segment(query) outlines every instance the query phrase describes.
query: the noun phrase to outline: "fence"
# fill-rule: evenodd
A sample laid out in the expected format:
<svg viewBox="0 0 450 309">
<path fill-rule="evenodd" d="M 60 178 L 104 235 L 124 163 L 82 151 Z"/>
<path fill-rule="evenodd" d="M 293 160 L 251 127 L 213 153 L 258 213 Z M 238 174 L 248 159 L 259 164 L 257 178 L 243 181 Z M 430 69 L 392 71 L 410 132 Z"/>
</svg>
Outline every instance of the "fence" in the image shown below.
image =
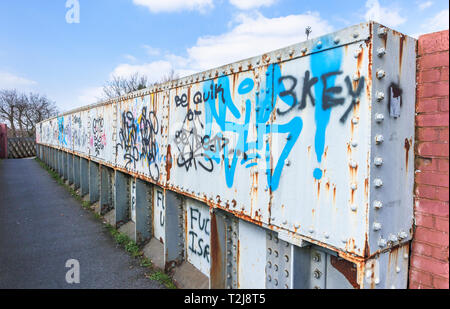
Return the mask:
<svg viewBox="0 0 450 309">
<path fill-rule="evenodd" d="M 409 247 L 413 231 L 414 139 L 416 40 L 375 23 L 369 22 L 285 48 L 160 85 L 103 103 L 87 106 L 40 123 L 37 127 L 38 156 L 88 196 L 92 203 L 98 202 L 98 212 L 146 246 L 148 255 L 163 268 L 173 268 L 176 280 L 183 281 L 183 274 L 187 269 L 197 274 L 196 286 L 221 288 L 407 288 Z"/>
<path fill-rule="evenodd" d="M 18 137 L 20 138 L 8 138 L 8 158 L 11 159 L 17 159 L 21 158 L 32 157 L 36 155 L 36 145 L 35 140 L 36 139 L 32 138 Z"/>
</svg>

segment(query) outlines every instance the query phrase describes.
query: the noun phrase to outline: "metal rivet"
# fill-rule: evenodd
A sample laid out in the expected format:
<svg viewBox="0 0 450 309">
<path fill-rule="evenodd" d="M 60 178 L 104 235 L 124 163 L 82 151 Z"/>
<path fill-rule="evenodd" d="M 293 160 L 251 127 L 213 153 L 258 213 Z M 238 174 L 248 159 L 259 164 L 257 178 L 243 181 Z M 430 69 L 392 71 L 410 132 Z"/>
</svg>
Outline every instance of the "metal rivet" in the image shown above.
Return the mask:
<svg viewBox="0 0 450 309">
<path fill-rule="evenodd" d="M 386 52 L 385 48 L 381 47 L 377 49 L 377 53 L 378 57 L 380 57 L 384 56 L 384 55 Z"/>
<path fill-rule="evenodd" d="M 374 231 L 378 231 L 381 230 L 382 226 L 381 223 L 376 222 L 374 223 L 373 224 L 373 229 Z"/>
<path fill-rule="evenodd" d="M 333 41 L 336 45 L 337 44 L 340 42 L 340 38 L 339 37 L 335 37 Z"/>
<path fill-rule="evenodd" d="M 385 36 L 387 32 L 387 29 L 384 27 L 380 27 L 378 30 L 378 36 L 381 37 Z"/>
<path fill-rule="evenodd" d="M 355 50 L 354 54 L 354 58 L 358 58 L 361 52 L 361 51 L 359 48 Z"/>
<path fill-rule="evenodd" d="M 302 54 L 303 53 L 306 53 L 307 52 L 307 48 L 305 47 L 301 49 Z"/>
<path fill-rule="evenodd" d="M 383 135 L 379 134 L 375 136 L 375 140 L 377 144 L 381 144 L 384 140 L 384 139 Z"/>
<path fill-rule="evenodd" d="M 374 183 L 375 187 L 379 188 L 380 187 L 384 184 L 383 183 L 381 179 L 377 178 L 374 180 Z"/>
<path fill-rule="evenodd" d="M 401 270 L 399 266 L 396 267 L 396 271 L 398 274 Z"/>
<path fill-rule="evenodd" d="M 377 210 L 381 209 L 382 207 L 382 202 L 377 200 L 373 202 L 373 207 Z"/>
<path fill-rule="evenodd" d="M 385 247 L 387 243 L 386 240 L 381 238 L 378 242 L 378 246 L 381 247 Z"/>
<path fill-rule="evenodd" d="M 313 261 L 316 262 L 320 262 L 320 254 L 315 254 L 313 257 Z"/>
<path fill-rule="evenodd" d="M 380 157 L 376 157 L 374 160 L 374 164 L 377 166 L 381 166 L 383 163 L 383 159 Z"/>
<path fill-rule="evenodd" d="M 314 278 L 319 279 L 321 275 L 321 273 L 317 268 L 314 272 Z"/>
<path fill-rule="evenodd" d="M 322 48 L 322 42 L 320 41 L 318 41 L 316 45 L 317 48 L 320 49 Z"/>
<path fill-rule="evenodd" d="M 353 147 L 357 147 L 358 143 L 356 140 L 354 140 L 351 142 L 351 146 Z"/>
<path fill-rule="evenodd" d="M 276 263 L 274 266 L 275 271 L 278 271 L 278 265 Z"/>
<path fill-rule="evenodd" d="M 275 286 L 278 286 L 278 280 L 276 278 L 274 281 Z"/>
<path fill-rule="evenodd" d="M 385 97 L 385 96 L 384 92 L 380 91 L 377 91 L 376 94 L 376 98 L 378 102 L 383 100 Z"/>
<path fill-rule="evenodd" d="M 310 233 L 314 233 L 314 229 L 311 227 L 309 230 Z"/>
<path fill-rule="evenodd" d="M 392 234 L 390 234 L 389 237 L 389 241 L 394 242 L 398 241 L 398 239 L 396 235 Z"/>
<path fill-rule="evenodd" d="M 353 38 L 357 38 L 359 35 L 359 33 L 355 33 L 357 32 L 353 33 Z"/>
<path fill-rule="evenodd" d="M 275 257 L 278 257 L 279 254 L 277 250 L 274 250 L 274 253 Z"/>
<path fill-rule="evenodd" d="M 357 189 L 357 184 L 356 183 L 352 183 L 351 186 L 351 188 L 353 191 Z"/>
<path fill-rule="evenodd" d="M 271 268 L 272 267 L 272 263 L 269 261 L 267 265 L 268 265 L 268 268 Z"/>
<path fill-rule="evenodd" d="M 285 261 L 288 262 L 289 260 L 289 256 L 287 255 L 283 256 L 285 257 Z"/>
<path fill-rule="evenodd" d="M 353 117 L 352 119 L 352 123 L 354 124 L 358 124 L 358 118 L 357 117 Z"/>
<path fill-rule="evenodd" d="M 377 69 L 376 75 L 378 79 L 380 79 L 384 78 L 386 74 L 384 70 L 380 69 L 378 71 Z"/>
<path fill-rule="evenodd" d="M 401 239 L 404 239 L 408 237 L 408 234 L 406 232 L 402 231 L 403 232 L 400 232 L 398 237 Z"/>
<path fill-rule="evenodd" d="M 292 56 L 294 53 L 295 52 L 294 49 L 292 49 L 289 51 L 289 55 Z"/>
<path fill-rule="evenodd" d="M 354 205 L 351 205 L 350 209 L 355 212 L 356 210 L 357 212 L 357 206 L 353 204 Z"/>
<path fill-rule="evenodd" d="M 375 116 L 375 119 L 377 123 L 381 123 L 384 119 L 384 115 L 382 114 L 377 113 Z"/>
<path fill-rule="evenodd" d="M 270 256 L 272 253 L 272 249 L 270 248 L 268 248 L 268 252 Z"/>
</svg>

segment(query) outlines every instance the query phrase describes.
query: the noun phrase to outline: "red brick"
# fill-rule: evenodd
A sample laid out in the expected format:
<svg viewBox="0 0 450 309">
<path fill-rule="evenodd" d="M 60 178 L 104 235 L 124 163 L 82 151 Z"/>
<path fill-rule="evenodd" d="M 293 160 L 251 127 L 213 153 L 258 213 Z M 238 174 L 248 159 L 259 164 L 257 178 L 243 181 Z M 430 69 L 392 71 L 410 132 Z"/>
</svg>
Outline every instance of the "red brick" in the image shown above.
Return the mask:
<svg viewBox="0 0 450 309">
<path fill-rule="evenodd" d="M 441 80 L 441 69 L 439 68 L 432 68 L 434 69 L 422 70 L 424 71 L 419 71 L 418 78 L 418 83 L 425 83 L 436 82 Z"/>
<path fill-rule="evenodd" d="M 449 188 L 441 187 L 436 187 L 436 192 L 435 198 L 440 201 L 448 202 L 449 200 Z"/>
<path fill-rule="evenodd" d="M 449 132 L 448 128 L 446 129 L 441 129 L 439 135 L 439 140 L 442 142 L 447 142 L 447 146 L 448 146 L 449 136 Z"/>
<path fill-rule="evenodd" d="M 409 285 L 409 289 L 432 289 L 432 287 L 430 286 L 424 285 L 423 283 L 419 283 L 414 281 L 410 281 Z"/>
<path fill-rule="evenodd" d="M 449 98 L 448 96 L 444 98 L 440 98 L 438 99 L 439 105 L 439 110 L 444 112 L 448 112 L 449 110 Z"/>
<path fill-rule="evenodd" d="M 434 200 L 420 199 L 416 199 L 415 203 L 416 211 L 419 212 L 432 215 L 448 218 L 449 214 L 449 207 L 448 203 L 443 202 Z"/>
<path fill-rule="evenodd" d="M 443 31 L 437 32 L 423 35 L 419 37 L 418 42 L 418 54 L 421 55 L 426 54 L 443 51 L 449 49 L 449 33 L 448 29 Z"/>
<path fill-rule="evenodd" d="M 412 252 L 415 254 L 423 256 L 427 256 L 431 257 L 433 255 L 434 247 L 424 243 L 418 241 L 414 241 L 412 245 Z"/>
<path fill-rule="evenodd" d="M 423 98 L 418 100 L 417 101 L 416 112 L 419 113 L 431 112 L 435 112 L 440 110 L 440 102 L 438 98 Z"/>
<path fill-rule="evenodd" d="M 421 184 L 416 186 L 415 191 L 416 197 L 423 198 L 431 199 L 435 199 L 436 195 L 436 187 L 427 185 L 423 185 Z"/>
<path fill-rule="evenodd" d="M 448 277 L 446 278 L 441 278 L 433 276 L 433 287 L 437 289 L 449 289 L 449 281 Z"/>
<path fill-rule="evenodd" d="M 428 286 L 433 286 L 432 275 L 429 273 L 428 273 L 414 269 L 411 269 L 410 274 L 410 281 L 413 281 L 417 283 L 418 284 L 424 284 Z"/>
<path fill-rule="evenodd" d="M 420 114 L 416 116 L 416 122 L 417 126 L 422 127 L 448 126 L 449 124 L 449 115 L 444 113 L 439 113 L 441 114 Z"/>
<path fill-rule="evenodd" d="M 449 83 L 445 81 L 439 81 L 441 82 L 427 83 L 419 84 L 418 87 L 418 98 L 424 98 L 439 97 L 448 96 L 449 92 Z"/>
<path fill-rule="evenodd" d="M 423 143 L 418 144 L 417 151 L 418 149 L 418 155 L 423 156 L 449 156 L 449 145 L 444 143 L 425 142 L 421 142 Z"/>
<path fill-rule="evenodd" d="M 449 187 L 449 179 L 447 174 L 442 174 L 430 171 L 422 171 L 417 173 L 416 174 L 416 182 L 419 184 L 435 185 L 436 186 Z"/>
<path fill-rule="evenodd" d="M 426 171 L 439 171 L 438 160 L 439 159 L 433 158 L 427 158 L 417 157 L 416 160 L 417 169 L 423 172 Z"/>
<path fill-rule="evenodd" d="M 416 228 L 415 233 L 415 239 L 418 241 L 427 242 L 431 244 L 434 244 L 443 246 L 448 245 L 449 241 L 449 235 L 446 233 L 438 231 L 432 229 L 424 228 L 420 226 Z"/>
<path fill-rule="evenodd" d="M 444 262 L 448 262 L 449 260 L 449 249 L 448 247 L 436 246 L 437 247 L 432 247 L 432 251 L 431 255 L 434 259 L 443 261 Z"/>
<path fill-rule="evenodd" d="M 421 256 L 417 255 L 413 255 L 411 259 L 411 266 L 412 266 L 420 270 L 434 274 L 444 277 L 448 277 L 449 271 L 449 264 L 444 262 L 435 260 L 431 258 Z"/>
<path fill-rule="evenodd" d="M 419 71 L 422 70 L 439 67 L 448 67 L 449 65 L 449 55 L 448 51 L 444 51 L 444 52 L 429 54 L 424 55 L 420 57 L 418 61 L 419 67 Z"/>
<path fill-rule="evenodd" d="M 440 130 L 436 128 L 430 128 L 424 127 L 418 129 L 416 139 L 419 141 L 435 141 L 439 139 L 440 134 Z"/>
<path fill-rule="evenodd" d="M 449 163 L 448 158 L 446 159 L 438 159 L 437 162 L 438 170 L 441 172 L 449 172 Z"/>
<path fill-rule="evenodd" d="M 438 231 L 440 231 L 448 233 L 449 231 L 449 222 L 448 218 L 441 218 L 437 217 L 436 219 L 435 217 L 435 229 Z"/>
<path fill-rule="evenodd" d="M 449 67 L 443 67 L 442 69 L 441 67 L 440 74 L 440 80 L 443 81 L 449 81 Z"/>
</svg>

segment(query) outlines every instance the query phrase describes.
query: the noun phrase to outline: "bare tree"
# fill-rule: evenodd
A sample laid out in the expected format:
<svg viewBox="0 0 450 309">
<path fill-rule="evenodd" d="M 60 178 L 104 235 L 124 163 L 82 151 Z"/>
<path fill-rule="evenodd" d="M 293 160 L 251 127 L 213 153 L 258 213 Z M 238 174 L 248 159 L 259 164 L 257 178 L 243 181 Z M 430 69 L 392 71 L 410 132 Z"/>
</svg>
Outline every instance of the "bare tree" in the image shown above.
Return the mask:
<svg viewBox="0 0 450 309">
<path fill-rule="evenodd" d="M 126 94 L 131 92 L 141 90 L 147 88 L 149 84 L 147 76 L 136 73 L 132 74 L 129 78 L 117 76 L 113 76 L 111 80 L 106 82 L 105 86 L 103 88 L 103 92 L 106 99 L 118 97 Z"/>
<path fill-rule="evenodd" d="M 111 80 L 107 81 L 103 89 L 104 98 L 109 99 L 121 96 L 129 93 L 147 88 L 155 84 L 149 82 L 149 78 L 136 72 L 127 78 L 128 77 L 113 76 Z M 178 76 L 173 69 L 171 71 L 164 75 L 158 83 L 163 83 L 168 82 L 174 80 L 178 78 Z"/>
<path fill-rule="evenodd" d="M 15 90 L 0 90 L 0 118 L 8 122 L 11 130 L 12 136 L 26 135 L 33 136 L 35 132 L 35 127 L 38 122 L 51 117 L 57 114 L 57 109 L 54 103 L 45 96 L 35 93 L 31 93 L 28 95 L 21 93 L 14 89 Z"/>
</svg>

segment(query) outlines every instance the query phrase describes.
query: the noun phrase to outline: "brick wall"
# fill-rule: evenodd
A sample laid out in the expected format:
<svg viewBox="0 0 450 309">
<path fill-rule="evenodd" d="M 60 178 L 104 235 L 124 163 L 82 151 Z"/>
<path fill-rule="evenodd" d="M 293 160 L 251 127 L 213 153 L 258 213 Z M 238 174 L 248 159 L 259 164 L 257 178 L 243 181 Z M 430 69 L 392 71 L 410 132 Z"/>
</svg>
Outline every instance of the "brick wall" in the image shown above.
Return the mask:
<svg viewBox="0 0 450 309">
<path fill-rule="evenodd" d="M 409 286 L 411 288 L 449 288 L 449 147 L 448 143 L 449 139 L 449 30 L 420 36 L 418 42 L 417 77 L 416 130 L 415 166 L 416 170 L 415 179 L 415 214 L 416 222 L 415 233 L 412 245 Z"/>
</svg>

